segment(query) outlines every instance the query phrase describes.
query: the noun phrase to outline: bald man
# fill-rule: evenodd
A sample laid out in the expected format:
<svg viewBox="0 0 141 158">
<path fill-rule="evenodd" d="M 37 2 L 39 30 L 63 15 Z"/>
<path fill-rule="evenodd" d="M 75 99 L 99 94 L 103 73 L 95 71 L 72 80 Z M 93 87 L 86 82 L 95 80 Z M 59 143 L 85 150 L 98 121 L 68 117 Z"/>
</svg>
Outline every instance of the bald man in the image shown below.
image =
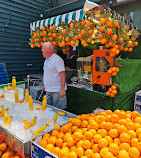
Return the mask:
<svg viewBox="0 0 141 158">
<path fill-rule="evenodd" d="M 54 52 L 54 47 L 52 43 L 50 42 L 44 42 L 42 46 L 42 51 L 43 55 L 46 59 L 44 63 L 44 77 L 43 75 L 44 83 L 42 89 L 44 91 L 46 91 L 47 95 L 47 100 L 48 104 L 61 109 L 65 109 L 66 107 L 66 90 L 67 88 L 65 80 L 66 76 L 65 75 L 65 71 L 64 62 L 62 58 L 56 54 Z"/>
</svg>

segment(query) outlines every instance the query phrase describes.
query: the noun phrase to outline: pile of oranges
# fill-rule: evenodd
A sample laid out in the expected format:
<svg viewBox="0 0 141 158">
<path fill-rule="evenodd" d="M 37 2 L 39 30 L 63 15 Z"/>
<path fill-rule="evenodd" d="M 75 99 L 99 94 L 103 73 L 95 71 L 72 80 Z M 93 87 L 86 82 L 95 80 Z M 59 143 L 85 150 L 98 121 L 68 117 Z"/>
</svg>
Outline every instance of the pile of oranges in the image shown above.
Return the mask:
<svg viewBox="0 0 141 158">
<path fill-rule="evenodd" d="M 78 115 L 76 118 L 69 118 L 68 123 L 61 127 L 58 125 L 55 126 L 53 131 L 49 134 L 45 134 L 40 142 L 40 146 L 51 152 L 55 155 L 61 158 L 141 158 L 141 116 L 138 112 L 134 111 L 133 112 L 129 111 L 119 110 L 115 110 L 113 113 L 110 109 L 105 112 L 101 112 L 96 115 L 94 113 Z"/>
<path fill-rule="evenodd" d="M 21 158 L 18 156 L 11 156 L 13 155 L 14 151 L 13 152 L 13 153 L 9 150 L 8 152 L 7 148 L 7 144 L 5 143 L 1 143 L 0 146 L 0 157 L 3 158 Z"/>
</svg>

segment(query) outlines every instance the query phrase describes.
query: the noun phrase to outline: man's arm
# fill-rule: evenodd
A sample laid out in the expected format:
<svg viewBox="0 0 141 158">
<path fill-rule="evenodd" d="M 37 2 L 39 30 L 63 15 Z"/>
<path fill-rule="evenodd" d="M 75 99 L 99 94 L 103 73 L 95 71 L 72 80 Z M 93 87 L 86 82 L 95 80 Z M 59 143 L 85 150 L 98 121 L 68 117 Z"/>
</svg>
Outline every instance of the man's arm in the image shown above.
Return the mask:
<svg viewBox="0 0 141 158">
<path fill-rule="evenodd" d="M 61 84 L 60 93 L 60 97 L 66 96 L 65 95 L 65 84 L 66 76 L 65 71 L 61 71 L 63 72 L 59 72 L 61 79 Z"/>
</svg>

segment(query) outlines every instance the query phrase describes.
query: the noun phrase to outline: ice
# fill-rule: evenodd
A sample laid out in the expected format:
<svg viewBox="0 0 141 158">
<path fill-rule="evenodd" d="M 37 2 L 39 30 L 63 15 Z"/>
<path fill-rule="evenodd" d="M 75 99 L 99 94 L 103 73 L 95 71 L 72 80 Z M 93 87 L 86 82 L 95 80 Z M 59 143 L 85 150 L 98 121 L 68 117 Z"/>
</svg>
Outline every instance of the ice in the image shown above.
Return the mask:
<svg viewBox="0 0 141 158">
<path fill-rule="evenodd" d="M 46 111 L 38 110 L 36 108 L 37 105 L 41 105 L 41 103 L 34 102 L 34 109 L 33 111 L 29 111 L 29 104 L 28 102 L 18 103 L 13 103 L 8 101 L 3 98 L 0 98 L 0 105 L 4 105 L 4 109 L 5 108 L 9 107 L 8 114 L 8 116 L 13 116 L 12 122 L 6 128 L 10 133 L 23 142 L 25 142 L 25 143 L 29 141 L 34 137 L 33 134 L 39 127 L 46 124 L 48 120 L 50 120 L 52 121 L 49 126 L 42 132 L 44 132 L 46 133 L 51 131 L 54 127 L 54 125 L 53 118 L 56 113 L 53 109 L 53 108 L 47 106 Z M 38 117 L 37 118 L 35 126 L 32 127 L 26 130 L 24 128 L 24 123 L 21 123 L 22 120 L 27 120 L 31 122 L 34 116 Z M 68 117 L 66 116 L 62 116 L 58 115 L 58 117 L 56 124 L 62 125 L 67 123 L 68 119 Z M 4 121 L 3 117 L 0 117 L 0 125 L 4 127 Z"/>
<path fill-rule="evenodd" d="M 15 90 L 11 89 L 13 90 L 4 90 L 4 96 L 5 100 L 12 102 L 15 102 L 15 96 L 14 98 Z M 16 90 L 18 91 L 19 99 L 19 100 L 23 100 L 24 96 L 24 89 L 22 88 L 17 87 Z"/>
</svg>

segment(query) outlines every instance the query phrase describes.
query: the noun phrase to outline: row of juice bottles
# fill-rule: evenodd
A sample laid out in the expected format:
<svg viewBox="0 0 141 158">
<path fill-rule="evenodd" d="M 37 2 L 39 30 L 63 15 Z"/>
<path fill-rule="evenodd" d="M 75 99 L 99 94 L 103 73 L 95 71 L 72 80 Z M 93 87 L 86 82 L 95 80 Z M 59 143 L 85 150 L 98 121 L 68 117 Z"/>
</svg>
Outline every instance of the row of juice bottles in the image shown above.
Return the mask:
<svg viewBox="0 0 141 158">
<path fill-rule="evenodd" d="M 29 102 L 29 109 L 30 111 L 34 110 L 33 101 L 32 96 L 29 95 L 29 91 L 30 90 L 26 89 L 25 94 L 25 102 Z M 45 111 L 46 109 L 47 102 L 47 98 L 46 94 L 43 98 L 42 103 L 42 110 Z M 18 103 L 19 101 L 18 91 L 15 90 L 15 103 Z"/>
<path fill-rule="evenodd" d="M 30 90 L 26 89 L 25 94 L 25 102 L 29 102 L 29 110 L 32 111 L 34 109 L 33 104 L 33 100 L 31 96 L 29 96 L 29 91 Z M 19 102 L 19 98 L 18 91 L 16 89 L 16 78 L 14 75 L 12 78 L 12 89 L 16 90 L 15 91 L 15 103 L 18 103 Z M 47 96 L 45 96 L 43 97 L 42 106 L 42 110 L 45 111 L 46 110 L 47 100 Z"/>
</svg>

